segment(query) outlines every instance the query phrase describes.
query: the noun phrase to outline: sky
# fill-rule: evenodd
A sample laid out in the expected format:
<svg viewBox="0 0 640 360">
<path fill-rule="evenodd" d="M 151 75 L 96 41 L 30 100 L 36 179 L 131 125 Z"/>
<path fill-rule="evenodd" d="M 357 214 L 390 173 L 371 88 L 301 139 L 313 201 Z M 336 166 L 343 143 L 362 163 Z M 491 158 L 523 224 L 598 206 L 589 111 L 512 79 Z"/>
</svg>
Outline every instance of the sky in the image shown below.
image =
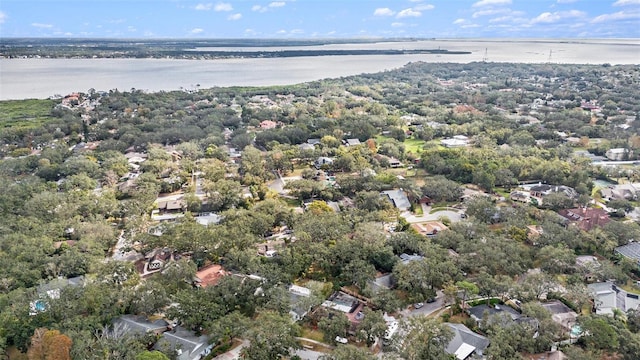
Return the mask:
<svg viewBox="0 0 640 360">
<path fill-rule="evenodd" d="M 0 5 L 0 38 L 17 37 L 128 38 L 381 38 L 405 37 L 426 38 L 640 38 L 640 0 L 308 0 L 284 0 L 272 1 L 250 0 L 228 1 L 157 0 L 1 0 Z"/>
</svg>

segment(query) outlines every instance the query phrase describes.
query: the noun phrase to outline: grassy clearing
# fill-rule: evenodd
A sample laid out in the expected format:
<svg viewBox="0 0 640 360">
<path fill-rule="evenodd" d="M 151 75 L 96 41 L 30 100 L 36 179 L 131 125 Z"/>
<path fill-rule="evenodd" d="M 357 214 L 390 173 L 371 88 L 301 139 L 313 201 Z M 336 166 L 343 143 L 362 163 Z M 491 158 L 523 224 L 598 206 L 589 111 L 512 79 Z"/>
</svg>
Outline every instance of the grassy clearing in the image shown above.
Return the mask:
<svg viewBox="0 0 640 360">
<path fill-rule="evenodd" d="M 16 100 L 0 101 L 0 128 L 32 128 L 43 124 L 53 119 L 50 115 L 51 111 L 55 105 L 54 100 L 43 100 L 32 99 L 28 100 Z"/>
<path fill-rule="evenodd" d="M 405 152 L 408 153 L 418 154 L 422 152 L 423 148 L 426 143 L 424 140 L 417 139 L 413 138 L 405 139 L 406 140 L 402 143 L 405 145 Z"/>
<path fill-rule="evenodd" d="M 301 337 L 306 338 L 320 342 L 324 342 L 324 333 L 321 331 L 312 329 L 307 327 L 303 327 Z"/>
</svg>

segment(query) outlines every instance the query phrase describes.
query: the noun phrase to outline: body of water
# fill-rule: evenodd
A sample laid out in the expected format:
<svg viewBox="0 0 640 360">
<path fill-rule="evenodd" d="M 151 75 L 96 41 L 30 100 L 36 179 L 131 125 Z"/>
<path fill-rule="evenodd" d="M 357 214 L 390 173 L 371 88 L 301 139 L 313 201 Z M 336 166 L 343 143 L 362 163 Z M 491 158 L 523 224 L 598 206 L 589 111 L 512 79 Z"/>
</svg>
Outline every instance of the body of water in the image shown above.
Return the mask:
<svg viewBox="0 0 640 360">
<path fill-rule="evenodd" d="M 305 57 L 201 60 L 147 59 L 0 59 L 0 100 L 35 98 L 46 98 L 53 95 L 64 95 L 77 91 L 85 92 L 91 88 L 100 91 L 115 89 L 127 91 L 133 88 L 150 91 L 205 88 L 217 86 L 253 86 L 286 85 L 322 79 L 377 72 L 398 68 L 412 61 L 466 63 L 487 60 L 491 62 L 544 63 L 609 64 L 640 64 L 640 40 L 613 39 L 609 40 L 534 40 L 520 41 L 479 39 L 475 40 L 448 40 L 361 44 L 340 44 L 308 47 L 285 47 L 287 49 L 435 49 L 440 48 L 452 51 L 471 51 L 469 55 L 439 55 L 433 54 L 403 55 L 327 56 Z M 223 48 L 236 51 L 242 48 Z M 282 50 L 284 46 L 269 50 Z M 245 48 L 250 51 L 259 48 Z"/>
</svg>

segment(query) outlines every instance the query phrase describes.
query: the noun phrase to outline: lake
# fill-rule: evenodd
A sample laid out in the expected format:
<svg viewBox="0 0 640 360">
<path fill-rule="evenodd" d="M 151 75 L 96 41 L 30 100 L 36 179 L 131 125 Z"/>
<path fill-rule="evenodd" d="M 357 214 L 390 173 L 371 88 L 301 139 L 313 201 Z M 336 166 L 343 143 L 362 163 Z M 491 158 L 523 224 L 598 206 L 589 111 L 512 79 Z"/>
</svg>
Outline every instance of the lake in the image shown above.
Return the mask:
<svg viewBox="0 0 640 360">
<path fill-rule="evenodd" d="M 307 57 L 198 60 L 150 59 L 0 59 L 0 100 L 34 98 L 46 98 L 55 94 L 64 95 L 77 91 L 86 92 L 90 87 L 98 91 L 116 89 L 127 91 L 133 88 L 149 91 L 191 89 L 219 86 L 253 86 L 286 85 L 322 79 L 377 72 L 398 68 L 412 61 L 465 63 L 481 61 L 486 57 L 489 62 L 544 63 L 609 64 L 640 64 L 640 40 L 633 39 L 577 40 L 492 40 L 470 39 L 466 40 L 442 40 L 403 42 L 387 42 L 360 44 L 336 44 L 320 46 L 267 48 L 271 50 L 294 49 L 445 49 L 452 51 L 471 51 L 469 55 L 438 55 L 434 54 L 404 55 L 328 56 Z M 243 48 L 223 48 L 236 51 Z M 258 48 L 244 48 L 249 51 Z"/>
</svg>

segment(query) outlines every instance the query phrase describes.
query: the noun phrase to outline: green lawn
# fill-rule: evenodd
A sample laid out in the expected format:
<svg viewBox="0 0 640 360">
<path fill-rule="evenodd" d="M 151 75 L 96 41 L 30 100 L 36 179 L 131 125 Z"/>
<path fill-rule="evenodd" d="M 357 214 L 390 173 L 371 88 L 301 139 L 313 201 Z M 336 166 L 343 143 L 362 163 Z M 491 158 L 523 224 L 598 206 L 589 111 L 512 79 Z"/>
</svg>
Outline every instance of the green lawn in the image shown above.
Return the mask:
<svg viewBox="0 0 640 360">
<path fill-rule="evenodd" d="M 409 153 L 410 152 L 416 154 L 417 154 L 421 153 L 426 142 L 423 140 L 412 138 L 407 138 L 409 139 L 405 139 L 404 143 L 405 147 L 405 152 Z"/>
<path fill-rule="evenodd" d="M 427 143 L 423 140 L 412 138 L 407 138 L 403 143 L 405 147 L 405 152 L 407 153 L 412 152 L 410 153 L 418 154 L 422 152 L 423 146 Z M 391 139 L 393 138 L 386 136 L 382 135 L 378 135 L 374 138 L 378 144 Z"/>
<path fill-rule="evenodd" d="M 0 128 L 31 128 L 42 124 L 52 119 L 50 115 L 51 111 L 55 105 L 54 100 L 41 100 L 32 99 L 28 100 L 16 100 L 0 101 Z"/>
</svg>

